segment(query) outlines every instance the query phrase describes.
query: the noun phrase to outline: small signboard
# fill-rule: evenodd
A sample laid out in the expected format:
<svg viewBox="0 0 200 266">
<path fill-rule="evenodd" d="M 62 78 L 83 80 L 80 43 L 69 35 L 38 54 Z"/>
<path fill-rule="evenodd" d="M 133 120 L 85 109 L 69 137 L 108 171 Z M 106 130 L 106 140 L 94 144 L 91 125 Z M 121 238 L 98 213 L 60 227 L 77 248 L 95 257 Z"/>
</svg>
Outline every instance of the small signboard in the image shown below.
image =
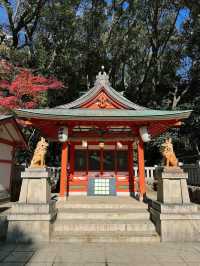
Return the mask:
<svg viewBox="0 0 200 266">
<path fill-rule="evenodd" d="M 91 196 L 116 196 L 116 179 L 114 178 L 89 178 L 88 183 L 88 195 Z"/>
</svg>

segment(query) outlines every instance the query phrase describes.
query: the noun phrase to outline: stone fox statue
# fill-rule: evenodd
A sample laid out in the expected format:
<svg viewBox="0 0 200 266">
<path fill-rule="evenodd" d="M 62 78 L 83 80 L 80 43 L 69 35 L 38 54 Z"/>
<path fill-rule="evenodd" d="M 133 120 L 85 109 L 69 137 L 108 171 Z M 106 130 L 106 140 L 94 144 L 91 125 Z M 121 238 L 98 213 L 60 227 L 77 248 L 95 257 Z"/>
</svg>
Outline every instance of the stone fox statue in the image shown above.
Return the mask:
<svg viewBox="0 0 200 266">
<path fill-rule="evenodd" d="M 49 146 L 47 142 L 46 143 L 45 138 L 41 137 L 41 140 L 38 142 L 35 150 L 34 153 L 30 166 L 32 168 L 41 168 L 45 167 L 45 156 L 47 152 L 47 147 Z"/>
<path fill-rule="evenodd" d="M 166 139 L 164 143 L 161 146 L 161 152 L 164 158 L 166 166 L 168 167 L 172 166 L 173 167 L 177 167 L 178 165 L 178 161 L 174 152 L 173 148 L 172 139 L 170 138 L 168 139 Z"/>
</svg>

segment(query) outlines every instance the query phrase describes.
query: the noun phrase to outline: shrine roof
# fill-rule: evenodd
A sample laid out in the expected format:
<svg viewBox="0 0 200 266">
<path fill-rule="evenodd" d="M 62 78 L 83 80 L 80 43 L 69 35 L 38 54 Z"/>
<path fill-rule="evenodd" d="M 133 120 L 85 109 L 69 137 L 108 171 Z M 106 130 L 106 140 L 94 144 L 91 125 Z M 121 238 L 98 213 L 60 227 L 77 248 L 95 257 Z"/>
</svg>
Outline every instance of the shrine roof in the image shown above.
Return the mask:
<svg viewBox="0 0 200 266">
<path fill-rule="evenodd" d="M 0 115 L 0 120 L 10 119 L 14 117 L 11 115 Z"/>
<path fill-rule="evenodd" d="M 189 117 L 192 111 L 191 110 L 177 111 L 165 111 L 148 109 L 140 111 L 133 110 L 115 109 L 88 109 L 84 108 L 76 109 L 64 109 L 52 108 L 50 109 L 22 109 L 16 110 L 16 113 L 19 117 L 24 118 L 49 119 L 47 120 L 86 120 L 84 121 L 93 120 L 119 120 L 136 121 L 141 120 L 139 121 L 162 120 L 178 120 L 185 119 Z"/>
<path fill-rule="evenodd" d="M 16 110 L 16 113 L 19 117 L 29 119 L 31 118 L 44 120 L 81 121 L 148 121 L 181 120 L 189 117 L 191 113 L 191 110 L 177 111 L 166 111 L 149 109 L 138 105 L 132 102 L 127 99 L 120 93 L 113 89 L 110 84 L 108 75 L 103 71 L 98 74 L 95 82 L 94 87 L 87 91 L 83 96 L 76 100 L 70 103 L 53 108 L 39 109 L 22 109 Z"/>
<path fill-rule="evenodd" d="M 15 119 L 13 115 L 0 115 L 0 138 L 8 142 L 8 145 L 11 145 L 22 148 L 28 148 L 27 145 L 27 143 L 24 135 Z"/>
<path fill-rule="evenodd" d="M 81 97 L 74 101 L 63 105 L 58 106 L 55 108 L 62 109 L 70 109 L 79 108 L 84 104 L 94 98 L 99 92 L 103 90 L 107 93 L 109 97 L 115 101 L 120 103 L 125 109 L 138 110 L 144 110 L 148 109 L 148 108 L 138 105 L 132 102 L 126 98 L 119 92 L 112 88 L 109 81 L 109 76 L 104 72 L 98 72 L 100 73 L 96 76 L 96 80 L 94 85 L 95 86 L 84 93 Z"/>
</svg>

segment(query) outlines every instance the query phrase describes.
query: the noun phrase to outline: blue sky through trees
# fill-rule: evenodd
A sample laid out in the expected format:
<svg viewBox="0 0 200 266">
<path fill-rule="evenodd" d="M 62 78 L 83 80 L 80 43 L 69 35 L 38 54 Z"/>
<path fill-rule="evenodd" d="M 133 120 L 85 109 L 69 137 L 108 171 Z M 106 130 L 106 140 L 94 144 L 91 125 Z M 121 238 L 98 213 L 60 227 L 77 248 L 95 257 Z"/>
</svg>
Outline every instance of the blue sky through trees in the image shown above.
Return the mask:
<svg viewBox="0 0 200 266">
<path fill-rule="evenodd" d="M 177 29 L 181 31 L 182 29 L 183 22 L 187 20 L 190 14 L 190 13 L 189 9 L 185 8 L 182 8 L 178 17 L 176 24 Z M 188 72 L 190 68 L 192 63 L 190 60 L 190 58 L 184 58 L 181 63 L 182 65 L 178 71 L 177 70 L 177 74 L 182 75 L 180 76 L 185 76 L 187 72 Z M 9 26 L 8 18 L 6 13 L 3 7 L 0 4 L 0 25 L 4 26 Z M 10 0 L 14 9 L 16 6 L 16 0 Z M 128 6 L 126 2 L 125 1 L 124 5 L 125 10 Z M 110 1 L 112 0 L 107 0 L 108 3 L 112 2 Z"/>
<path fill-rule="evenodd" d="M 189 14 L 189 9 L 185 8 L 183 8 L 180 13 L 177 20 L 176 25 L 178 29 L 180 29 L 183 22 L 188 18 Z M 3 7 L 0 6 L 0 24 L 8 24 L 8 20 L 7 15 Z M 15 0 L 11 0 L 11 2 L 13 6 L 14 9 L 16 5 L 16 1 Z M 124 6 L 124 8 L 127 8 L 127 5 L 125 1 Z M 110 0 L 106 0 L 109 2 L 110 2 Z"/>
</svg>

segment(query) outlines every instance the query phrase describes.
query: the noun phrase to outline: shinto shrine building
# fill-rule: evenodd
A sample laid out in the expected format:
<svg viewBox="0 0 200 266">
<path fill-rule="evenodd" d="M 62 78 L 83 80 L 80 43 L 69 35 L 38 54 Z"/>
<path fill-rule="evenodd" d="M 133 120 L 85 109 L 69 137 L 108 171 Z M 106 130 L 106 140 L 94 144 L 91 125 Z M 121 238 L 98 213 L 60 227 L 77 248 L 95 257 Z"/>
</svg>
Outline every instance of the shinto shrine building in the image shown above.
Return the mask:
<svg viewBox="0 0 200 266">
<path fill-rule="evenodd" d="M 19 118 L 26 121 L 30 125 L 40 130 L 41 135 L 50 141 L 62 141 L 60 189 L 60 196 L 71 195 L 108 195 L 127 196 L 137 191 L 142 196 L 146 193 L 145 182 L 144 159 L 144 143 L 164 132 L 169 128 L 174 127 L 179 127 L 182 120 L 189 117 L 191 111 L 164 111 L 149 109 L 138 105 L 126 99 L 123 95 L 112 88 L 109 82 L 109 79 L 105 72 L 100 72 L 97 77 L 94 87 L 89 90 L 82 96 L 78 99 L 70 103 L 50 109 L 21 109 L 16 112 Z M 138 174 L 139 178 L 137 183 L 134 175 L 133 168 L 134 154 L 133 149 L 137 150 L 138 166 Z"/>
</svg>

